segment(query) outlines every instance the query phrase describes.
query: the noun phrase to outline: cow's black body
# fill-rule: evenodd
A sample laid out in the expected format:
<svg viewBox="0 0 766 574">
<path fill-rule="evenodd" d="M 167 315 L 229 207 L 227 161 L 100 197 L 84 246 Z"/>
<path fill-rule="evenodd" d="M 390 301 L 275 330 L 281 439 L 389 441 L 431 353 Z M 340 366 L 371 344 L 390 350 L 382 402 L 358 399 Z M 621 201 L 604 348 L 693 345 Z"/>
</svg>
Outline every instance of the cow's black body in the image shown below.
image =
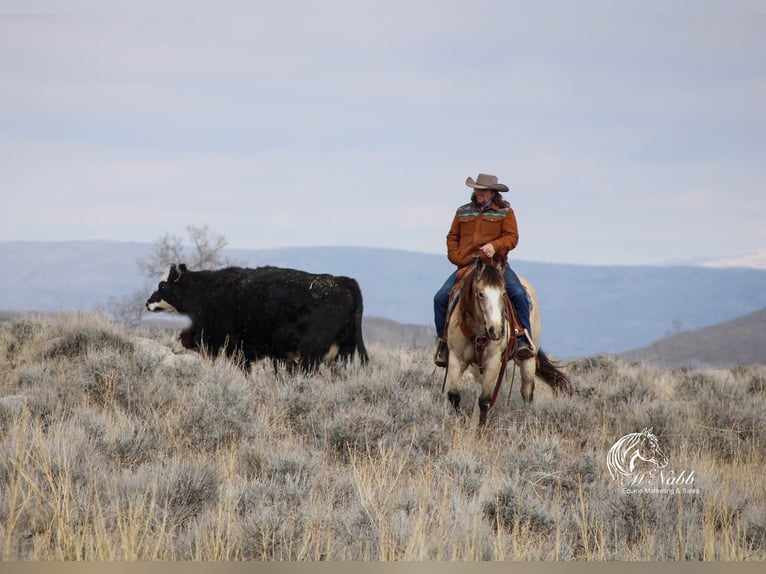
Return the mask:
<svg viewBox="0 0 766 574">
<path fill-rule="evenodd" d="M 316 368 L 320 362 L 336 359 L 351 360 L 356 350 L 363 364 L 369 359 L 363 342 L 361 324 L 363 307 L 361 292 L 356 281 L 349 277 L 307 273 L 303 271 L 273 267 L 248 268 L 232 267 L 211 271 L 190 271 L 182 264 L 170 266 L 146 305 L 149 310 L 175 312 L 189 316 L 193 324 L 181 333 L 181 342 L 188 348 L 204 348 L 215 354 L 223 350 L 230 356 L 241 351 L 246 363 L 267 357 L 299 365 L 308 370 Z"/>
</svg>

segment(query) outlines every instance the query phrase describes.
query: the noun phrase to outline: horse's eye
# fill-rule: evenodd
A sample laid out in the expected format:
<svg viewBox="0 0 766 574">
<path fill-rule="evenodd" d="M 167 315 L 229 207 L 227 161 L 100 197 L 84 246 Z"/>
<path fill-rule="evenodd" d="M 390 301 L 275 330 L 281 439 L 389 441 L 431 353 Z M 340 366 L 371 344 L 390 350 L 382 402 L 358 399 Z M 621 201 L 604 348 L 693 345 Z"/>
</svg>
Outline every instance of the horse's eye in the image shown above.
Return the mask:
<svg viewBox="0 0 766 574">
<path fill-rule="evenodd" d="M 484 294 L 480 292 L 478 293 L 477 294 L 477 298 L 480 299 L 484 299 Z"/>
</svg>

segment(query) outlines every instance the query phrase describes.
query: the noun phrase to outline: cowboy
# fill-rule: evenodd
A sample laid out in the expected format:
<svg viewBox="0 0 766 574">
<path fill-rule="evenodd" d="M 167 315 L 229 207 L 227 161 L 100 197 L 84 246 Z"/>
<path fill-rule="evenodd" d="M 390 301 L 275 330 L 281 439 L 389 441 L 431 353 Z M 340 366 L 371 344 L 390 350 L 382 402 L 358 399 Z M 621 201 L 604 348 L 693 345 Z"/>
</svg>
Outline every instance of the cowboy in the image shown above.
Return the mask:
<svg viewBox="0 0 766 574">
<path fill-rule="evenodd" d="M 434 363 L 443 368 L 447 363 L 446 356 L 447 346 L 444 334 L 450 293 L 461 270 L 471 265 L 477 254 L 490 260 L 494 257 L 504 262 L 504 276 L 508 295 L 524 332 L 517 337 L 514 357 L 522 361 L 533 356 L 534 350 L 528 335 L 531 331 L 529 302 L 526 293 L 514 271 L 508 266 L 507 255 L 518 244 L 518 232 L 515 214 L 509 203 L 502 198 L 501 192 L 507 192 L 509 188 L 498 181 L 497 176 L 480 173 L 475 181 L 469 176 L 465 184 L 473 189 L 470 202 L 458 208 L 446 238 L 448 259 L 459 268 L 449 276 L 434 297 L 435 324 L 438 340 Z"/>
</svg>

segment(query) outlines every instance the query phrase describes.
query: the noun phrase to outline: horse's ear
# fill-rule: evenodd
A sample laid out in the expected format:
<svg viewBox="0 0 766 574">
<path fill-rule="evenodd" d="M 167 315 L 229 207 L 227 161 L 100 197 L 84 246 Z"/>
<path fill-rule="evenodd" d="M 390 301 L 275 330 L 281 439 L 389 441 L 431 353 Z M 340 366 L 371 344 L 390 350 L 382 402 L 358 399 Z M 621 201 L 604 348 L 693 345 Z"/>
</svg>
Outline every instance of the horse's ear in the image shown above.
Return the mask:
<svg viewBox="0 0 766 574">
<path fill-rule="evenodd" d="M 642 432 L 642 434 L 647 435 L 652 434 L 653 432 L 653 427 L 645 427 Z"/>
</svg>

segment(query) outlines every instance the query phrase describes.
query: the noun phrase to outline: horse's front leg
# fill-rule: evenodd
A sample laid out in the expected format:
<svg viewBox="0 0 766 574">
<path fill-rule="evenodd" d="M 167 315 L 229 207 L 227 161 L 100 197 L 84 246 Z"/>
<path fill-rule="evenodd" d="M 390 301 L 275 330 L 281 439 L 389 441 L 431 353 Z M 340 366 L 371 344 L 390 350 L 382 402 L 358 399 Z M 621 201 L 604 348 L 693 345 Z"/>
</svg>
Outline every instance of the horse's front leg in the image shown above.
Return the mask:
<svg viewBox="0 0 766 574">
<path fill-rule="evenodd" d="M 479 425 L 482 426 L 486 424 L 488 413 L 491 406 L 492 398 L 498 379 L 502 365 L 502 349 L 500 343 L 493 343 L 487 348 L 485 356 L 491 360 L 486 361 L 482 378 L 482 390 L 478 400 L 478 404 L 480 410 Z"/>
<path fill-rule="evenodd" d="M 467 363 L 460 359 L 457 352 L 450 352 L 449 356 L 447 370 L 448 384 L 447 395 L 450 402 L 456 411 L 458 412 L 461 398 L 459 390 L 459 383 L 463 374 L 467 367 Z"/>
</svg>

